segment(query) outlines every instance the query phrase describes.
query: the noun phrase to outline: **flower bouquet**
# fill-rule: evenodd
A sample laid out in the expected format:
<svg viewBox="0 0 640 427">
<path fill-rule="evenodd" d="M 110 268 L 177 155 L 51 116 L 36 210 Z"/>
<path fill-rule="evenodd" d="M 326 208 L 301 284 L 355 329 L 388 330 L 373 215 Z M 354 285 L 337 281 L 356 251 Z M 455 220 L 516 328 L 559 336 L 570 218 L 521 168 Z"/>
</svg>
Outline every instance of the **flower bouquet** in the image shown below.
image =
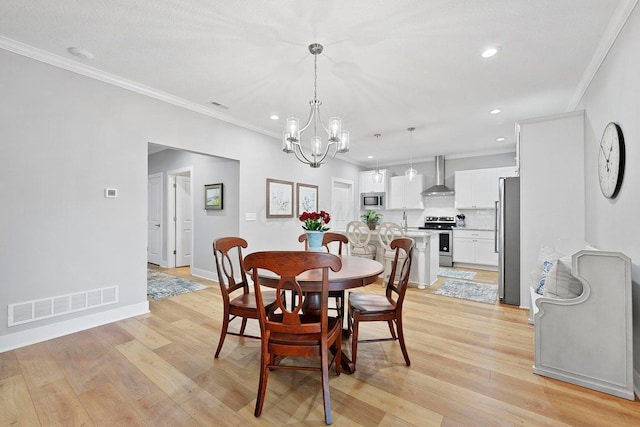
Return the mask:
<svg viewBox="0 0 640 427">
<path fill-rule="evenodd" d="M 328 231 L 329 227 L 325 226 L 330 222 L 330 213 L 323 211 L 318 212 L 304 212 L 299 216 L 299 220 L 303 222 L 302 229 L 309 231 Z"/>
</svg>

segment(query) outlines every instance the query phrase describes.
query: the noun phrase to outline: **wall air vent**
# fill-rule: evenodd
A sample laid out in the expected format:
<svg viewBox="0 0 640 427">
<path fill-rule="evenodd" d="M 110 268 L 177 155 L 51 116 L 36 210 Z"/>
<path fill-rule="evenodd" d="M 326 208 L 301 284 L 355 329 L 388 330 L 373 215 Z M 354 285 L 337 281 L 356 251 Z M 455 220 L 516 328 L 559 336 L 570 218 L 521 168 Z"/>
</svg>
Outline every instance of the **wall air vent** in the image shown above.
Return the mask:
<svg viewBox="0 0 640 427">
<path fill-rule="evenodd" d="M 83 292 L 17 303 L 8 305 L 8 325 L 9 327 L 80 311 L 102 306 L 118 303 L 119 299 L 119 289 L 116 285 L 115 287 L 102 288 Z"/>
</svg>

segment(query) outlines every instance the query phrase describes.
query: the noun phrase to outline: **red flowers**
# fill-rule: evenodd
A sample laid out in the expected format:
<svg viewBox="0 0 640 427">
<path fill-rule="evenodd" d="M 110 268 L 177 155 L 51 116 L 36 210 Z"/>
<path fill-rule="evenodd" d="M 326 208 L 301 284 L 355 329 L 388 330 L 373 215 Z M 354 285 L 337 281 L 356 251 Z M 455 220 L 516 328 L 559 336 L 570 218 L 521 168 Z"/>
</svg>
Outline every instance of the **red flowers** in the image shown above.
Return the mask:
<svg viewBox="0 0 640 427">
<path fill-rule="evenodd" d="M 298 217 L 303 223 L 302 228 L 306 230 L 313 231 L 326 231 L 330 228 L 325 226 L 330 222 L 330 213 L 323 211 L 318 212 L 304 212 Z"/>
</svg>

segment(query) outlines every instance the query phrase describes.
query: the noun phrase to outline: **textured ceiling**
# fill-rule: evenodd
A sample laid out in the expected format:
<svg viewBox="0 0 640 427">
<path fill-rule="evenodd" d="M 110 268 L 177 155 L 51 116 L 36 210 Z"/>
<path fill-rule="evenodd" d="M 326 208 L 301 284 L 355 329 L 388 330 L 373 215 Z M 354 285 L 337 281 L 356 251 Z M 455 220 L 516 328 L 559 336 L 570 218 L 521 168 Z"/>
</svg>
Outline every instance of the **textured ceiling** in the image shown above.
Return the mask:
<svg viewBox="0 0 640 427">
<path fill-rule="evenodd" d="M 0 47 L 14 41 L 152 88 L 208 110 L 211 114 L 279 138 L 287 116 L 308 117 L 308 102 L 313 98 L 313 57 L 306 48 L 312 42 L 322 43 L 326 49 L 318 59 L 318 97 L 322 102 L 323 117 L 340 116 L 351 133 L 352 148 L 346 159 L 364 165 L 376 164 L 367 155 L 375 154 L 375 133 L 381 133 L 379 156 L 381 164 L 407 163 L 409 155 L 409 126 L 413 126 L 413 161 L 430 160 L 436 155 L 459 156 L 515 151 L 514 125 L 519 120 L 564 112 L 575 107 L 591 75 L 636 0 L 428 0 L 276 1 L 142 0 L 82 1 L 4 0 L 0 4 Z M 66 49 L 73 46 L 90 51 L 94 58 L 83 60 L 69 54 Z M 486 46 L 500 45 L 500 54 L 485 60 L 480 55 Z M 503 113 L 493 116 L 487 113 L 496 107 Z M 278 122 L 268 118 L 273 112 L 281 117 Z M 229 109 L 210 105 L 213 100 Z"/>
</svg>

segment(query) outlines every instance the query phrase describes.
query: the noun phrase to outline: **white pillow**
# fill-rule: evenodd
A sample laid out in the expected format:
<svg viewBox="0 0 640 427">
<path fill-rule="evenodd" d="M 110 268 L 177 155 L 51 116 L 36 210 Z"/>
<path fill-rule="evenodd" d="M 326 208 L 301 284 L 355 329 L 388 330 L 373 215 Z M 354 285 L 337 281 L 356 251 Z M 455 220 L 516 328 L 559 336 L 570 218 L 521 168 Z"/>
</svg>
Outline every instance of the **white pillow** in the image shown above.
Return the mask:
<svg viewBox="0 0 640 427">
<path fill-rule="evenodd" d="M 571 275 L 571 256 L 566 256 L 558 260 L 547 274 L 545 281 L 543 295 L 544 297 L 568 299 L 577 297 L 582 294 L 583 288 L 582 284 L 578 279 Z"/>
<path fill-rule="evenodd" d="M 543 264 L 542 270 L 535 286 L 535 293 L 542 295 L 544 294 L 546 280 L 549 273 L 552 269 L 554 265 L 554 263 L 550 261 L 544 261 Z"/>
<path fill-rule="evenodd" d="M 552 248 L 547 246 L 542 245 L 538 257 L 536 268 L 531 274 L 531 287 L 534 288 L 535 292 L 542 295 L 544 291 L 546 278 L 553 265 L 562 255 Z"/>
</svg>

